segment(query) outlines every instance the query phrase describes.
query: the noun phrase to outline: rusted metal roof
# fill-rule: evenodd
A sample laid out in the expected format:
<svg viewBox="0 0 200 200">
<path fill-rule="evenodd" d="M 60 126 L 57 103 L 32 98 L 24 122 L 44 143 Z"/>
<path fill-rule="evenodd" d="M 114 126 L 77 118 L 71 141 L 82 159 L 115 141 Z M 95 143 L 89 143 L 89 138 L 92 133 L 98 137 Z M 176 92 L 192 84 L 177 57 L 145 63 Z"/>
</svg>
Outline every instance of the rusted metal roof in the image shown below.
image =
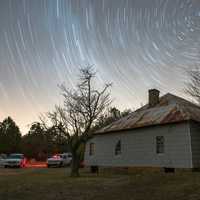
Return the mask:
<svg viewBox="0 0 200 200">
<path fill-rule="evenodd" d="M 184 99 L 168 93 L 169 94 L 167 94 L 160 98 L 159 103 L 155 106 L 150 108 L 148 104 L 144 106 L 127 116 L 121 119 L 116 121 L 105 127 L 97 131 L 96 134 L 100 134 L 117 131 L 137 128 L 142 127 L 172 123 L 180 122 L 183 121 L 192 120 L 200 122 L 200 107 Z"/>
</svg>

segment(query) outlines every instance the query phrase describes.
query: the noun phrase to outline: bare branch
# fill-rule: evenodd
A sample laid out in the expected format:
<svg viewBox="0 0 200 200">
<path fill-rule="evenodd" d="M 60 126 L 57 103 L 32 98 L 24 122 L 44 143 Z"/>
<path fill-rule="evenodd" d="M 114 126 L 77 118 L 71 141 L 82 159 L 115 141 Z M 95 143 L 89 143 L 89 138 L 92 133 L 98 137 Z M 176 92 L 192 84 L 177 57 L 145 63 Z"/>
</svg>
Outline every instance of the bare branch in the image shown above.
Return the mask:
<svg viewBox="0 0 200 200">
<path fill-rule="evenodd" d="M 55 110 L 47 115 L 53 125 L 58 128 L 61 132 L 67 136 L 73 156 L 74 155 L 78 154 L 81 145 L 84 145 L 87 140 L 92 136 L 92 128 L 98 120 L 105 110 L 109 106 L 111 102 L 110 98 L 110 94 L 108 90 L 111 86 L 111 84 L 106 84 L 101 91 L 94 88 L 93 82 L 95 78 L 96 73 L 91 66 L 80 70 L 81 74 L 79 78 L 79 82 L 77 85 L 76 89 L 68 89 L 63 83 L 59 87 L 64 100 L 63 106 L 55 106 Z"/>
<path fill-rule="evenodd" d="M 187 72 L 189 76 L 190 80 L 187 84 L 187 86 L 185 90 L 185 92 L 195 99 L 199 104 L 200 102 L 200 68 L 196 67 L 195 69 L 187 71 Z"/>
</svg>

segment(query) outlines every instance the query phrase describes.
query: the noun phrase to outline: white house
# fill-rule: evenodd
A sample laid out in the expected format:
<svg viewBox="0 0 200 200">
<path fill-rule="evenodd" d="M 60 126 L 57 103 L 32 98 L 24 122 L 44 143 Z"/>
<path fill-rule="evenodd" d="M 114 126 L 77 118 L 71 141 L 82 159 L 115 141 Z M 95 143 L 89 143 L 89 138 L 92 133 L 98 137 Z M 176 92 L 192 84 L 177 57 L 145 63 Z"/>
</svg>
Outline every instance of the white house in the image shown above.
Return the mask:
<svg viewBox="0 0 200 200">
<path fill-rule="evenodd" d="M 103 128 L 95 133 L 93 138 L 88 141 L 86 145 L 85 156 L 85 163 L 87 166 L 122 167 L 130 167 L 134 166 L 143 167 L 185 168 L 200 168 L 200 107 L 186 100 L 169 93 L 159 98 L 159 90 L 153 89 L 149 91 L 149 103 L 127 116 Z"/>
</svg>

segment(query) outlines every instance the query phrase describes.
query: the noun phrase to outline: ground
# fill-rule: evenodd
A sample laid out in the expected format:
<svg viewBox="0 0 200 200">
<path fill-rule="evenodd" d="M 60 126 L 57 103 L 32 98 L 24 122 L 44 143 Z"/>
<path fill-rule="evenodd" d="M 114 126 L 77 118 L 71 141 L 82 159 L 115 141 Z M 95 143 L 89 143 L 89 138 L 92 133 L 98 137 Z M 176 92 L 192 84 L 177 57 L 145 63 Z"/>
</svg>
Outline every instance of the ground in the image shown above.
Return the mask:
<svg viewBox="0 0 200 200">
<path fill-rule="evenodd" d="M 163 172 L 135 171 L 131 175 L 123 174 L 115 174 L 107 173 L 96 175 L 91 174 L 86 170 L 81 170 L 82 177 L 78 178 L 69 178 L 69 169 L 63 168 L 58 169 L 54 168 L 50 169 L 44 168 L 11 169 L 2 169 L 0 171 L 0 199 L 3 200 L 75 200 L 106 200 L 110 199 L 121 200 L 141 200 L 145 199 L 152 200 L 166 200 L 170 199 L 183 200 L 189 200 L 200 199 L 200 172 L 180 172 L 168 174 Z"/>
</svg>

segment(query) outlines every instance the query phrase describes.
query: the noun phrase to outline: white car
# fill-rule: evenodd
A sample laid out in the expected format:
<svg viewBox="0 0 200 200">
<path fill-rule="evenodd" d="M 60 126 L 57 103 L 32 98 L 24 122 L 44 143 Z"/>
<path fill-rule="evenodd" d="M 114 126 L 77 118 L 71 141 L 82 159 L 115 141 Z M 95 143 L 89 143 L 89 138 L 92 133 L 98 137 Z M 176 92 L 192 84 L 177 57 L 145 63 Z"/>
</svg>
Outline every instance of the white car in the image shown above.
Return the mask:
<svg viewBox="0 0 200 200">
<path fill-rule="evenodd" d="M 26 160 L 23 154 L 11 154 L 5 159 L 4 166 L 5 168 L 12 167 L 16 167 L 21 168 L 25 167 L 26 163 Z"/>
<path fill-rule="evenodd" d="M 0 154 L 0 167 L 3 167 L 5 163 L 6 155 L 7 154 Z"/>
<path fill-rule="evenodd" d="M 47 167 L 60 167 L 67 166 L 71 164 L 72 156 L 72 154 L 70 153 L 65 153 L 61 154 L 57 154 L 47 159 Z"/>
</svg>

